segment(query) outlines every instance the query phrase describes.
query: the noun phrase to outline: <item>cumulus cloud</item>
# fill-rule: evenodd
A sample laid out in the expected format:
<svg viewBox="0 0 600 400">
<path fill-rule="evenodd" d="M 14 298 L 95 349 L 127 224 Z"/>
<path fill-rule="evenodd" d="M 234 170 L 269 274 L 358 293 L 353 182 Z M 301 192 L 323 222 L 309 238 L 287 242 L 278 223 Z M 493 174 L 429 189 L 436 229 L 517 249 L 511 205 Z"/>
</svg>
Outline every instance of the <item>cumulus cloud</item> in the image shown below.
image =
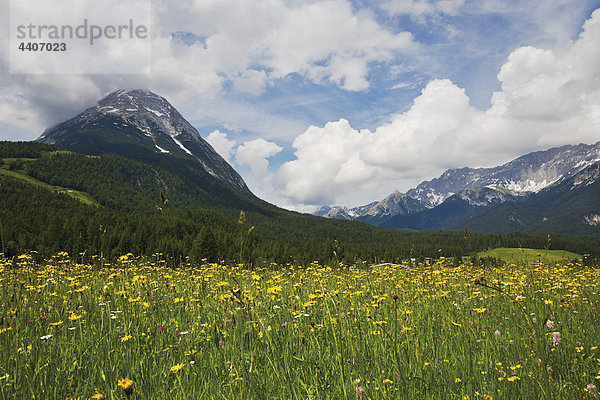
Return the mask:
<svg viewBox="0 0 600 400">
<path fill-rule="evenodd" d="M 349 92 L 369 89 L 369 68 L 372 64 L 387 62 L 399 54 L 415 51 L 416 46 L 409 32 L 393 32 L 378 22 L 373 14 L 354 10 L 349 0 L 324 0 L 305 2 L 271 1 L 267 7 L 253 0 L 225 0 L 221 1 L 189 0 L 184 1 L 158 0 L 152 3 L 152 67 L 150 73 L 137 75 L 81 75 L 75 78 L 56 75 L 41 75 L 35 80 L 8 74 L 8 56 L 4 53 L 0 54 L 0 81 L 11 82 L 0 97 L 0 122 L 38 134 L 41 128 L 57 122 L 65 115 L 72 116 L 84 104 L 89 105 L 92 94 L 97 98 L 119 88 L 143 87 L 160 93 L 186 112 L 196 112 L 200 118 L 206 115 L 202 110 L 210 108 L 213 101 L 229 90 L 260 96 L 275 80 L 295 74 L 316 83 L 332 83 Z M 0 8 L 3 12 L 0 21 L 9 27 L 8 1 L 3 1 Z M 54 103 L 48 107 L 36 97 L 50 92 Z M 75 102 L 63 96 L 63 89 L 75 94 Z M 49 85 L 64 88 L 53 93 L 46 90 Z M 47 10 L 50 15 L 55 9 L 57 21 L 60 17 L 60 8 Z M 8 116 L 26 112 L 29 116 L 22 115 L 17 119 Z M 14 91 L 18 92 L 18 100 L 14 100 Z M 4 36 L 0 41 L 5 44 L 7 40 Z M 181 40 L 182 36 L 190 40 Z"/>
<path fill-rule="evenodd" d="M 255 195 L 268 201 L 281 205 L 285 205 L 288 200 L 278 195 L 273 185 L 273 172 L 268 169 L 269 163 L 268 159 L 280 153 L 284 149 L 275 143 L 260 138 L 250 141 L 246 141 L 235 149 L 235 161 L 238 166 L 249 167 L 249 172 L 243 168 L 240 171 L 244 179 Z"/>
<path fill-rule="evenodd" d="M 0 84 L 3 88 L 0 92 L 0 121 L 15 128 L 31 133 L 31 135 L 22 139 L 32 139 L 36 137 L 46 128 L 73 116 L 73 112 L 82 111 L 85 107 L 93 105 L 104 93 L 88 78 L 82 75 L 56 75 L 50 79 L 43 75 L 13 75 L 0 77 Z"/>
<path fill-rule="evenodd" d="M 206 137 L 206 141 L 212 146 L 219 155 L 229 162 L 231 161 L 231 157 L 233 153 L 233 148 L 236 142 L 235 140 L 230 140 L 227 138 L 227 134 L 222 132 L 217 129 L 212 132 Z"/>
<path fill-rule="evenodd" d="M 236 167 L 243 178 L 254 194 L 263 199 L 281 205 L 286 205 L 290 208 L 294 206 L 287 203 L 287 199 L 277 194 L 277 190 L 273 187 L 273 172 L 269 170 L 269 158 L 278 154 L 284 149 L 273 142 L 268 141 L 261 138 L 244 142 L 236 147 L 236 140 L 229 139 L 227 133 L 221 131 L 217 129 L 213 131 L 206 137 L 206 141 L 227 161 Z"/>
<path fill-rule="evenodd" d="M 357 91 L 368 89 L 368 83 L 366 79 L 368 63 L 390 61 L 397 52 L 410 52 L 416 50 L 411 33 L 403 32 L 395 34 L 385 29 L 368 13 L 354 14 L 351 3 L 344 1 L 322 1 L 305 3 L 298 7 L 294 7 L 283 13 L 274 30 L 264 41 L 265 55 L 264 63 L 271 69 L 273 77 L 283 77 L 292 73 L 299 73 L 318 83 L 324 80 L 330 80 L 347 90 Z"/>
<path fill-rule="evenodd" d="M 328 123 L 323 128 L 312 126 L 293 142 L 296 159 L 283 164 L 280 169 L 279 178 L 285 195 L 303 204 L 330 204 L 342 201 L 358 191 L 369 191 L 392 180 L 415 178 L 423 175 L 423 165 L 429 171 L 449 166 L 458 161 L 464 161 L 464 151 L 459 150 L 464 144 L 461 129 L 468 123 L 476 119 L 479 112 L 470 106 L 465 92 L 447 80 L 436 80 L 429 83 L 408 111 L 394 116 L 391 122 L 381 126 L 374 131 L 354 129 L 345 119 Z"/>
<path fill-rule="evenodd" d="M 353 186 L 357 184 L 364 185 L 377 174 L 377 168 L 366 164 L 357 155 L 363 145 L 369 141 L 372 134 L 368 131 L 360 132 L 351 127 L 347 120 L 342 119 L 336 122 L 329 122 L 323 128 L 312 126 L 294 140 L 293 146 L 296 150 L 295 155 L 297 159 L 283 164 L 280 169 L 278 179 L 280 183 L 284 188 L 283 194 L 297 203 L 310 204 L 326 204 L 351 192 Z"/>
<path fill-rule="evenodd" d="M 233 79 L 233 83 L 234 87 L 237 91 L 254 95 L 260 95 L 265 91 L 267 79 L 267 75 L 264 71 L 260 70 L 248 70 L 243 72 L 238 76 Z"/>
<path fill-rule="evenodd" d="M 269 163 L 267 159 L 274 156 L 284 149 L 276 144 L 277 143 L 267 141 L 261 138 L 259 138 L 245 143 L 237 147 L 235 158 L 237 164 L 242 165 L 247 164 L 250 168 L 253 176 L 258 177 L 264 175 L 267 170 Z"/>
<path fill-rule="evenodd" d="M 331 204 L 352 201 L 358 193 L 397 182 L 438 175 L 446 169 L 464 166 L 492 166 L 509 160 L 526 152 L 571 143 L 593 143 L 599 140 L 600 122 L 600 10 L 596 10 L 585 24 L 579 38 L 566 50 L 559 53 L 529 46 L 516 49 L 510 54 L 497 75 L 502 89 L 493 94 L 490 107 L 484 112 L 472 106 L 464 90 L 449 80 L 441 79 L 432 80 L 415 100 L 409 110 L 391 117 L 390 121 L 371 131 L 354 129 L 345 119 L 328 123 L 322 127 L 312 126 L 294 140 L 295 159 L 282 165 L 278 177 L 282 193 L 293 201 L 305 204 Z"/>
</svg>

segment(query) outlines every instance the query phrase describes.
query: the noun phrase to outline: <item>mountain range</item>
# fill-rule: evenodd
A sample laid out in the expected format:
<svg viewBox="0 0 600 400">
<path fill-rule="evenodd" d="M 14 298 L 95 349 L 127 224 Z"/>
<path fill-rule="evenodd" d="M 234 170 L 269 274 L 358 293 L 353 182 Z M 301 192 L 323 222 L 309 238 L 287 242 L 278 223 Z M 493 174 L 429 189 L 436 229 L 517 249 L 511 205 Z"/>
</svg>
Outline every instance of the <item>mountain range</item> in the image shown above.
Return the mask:
<svg viewBox="0 0 600 400">
<path fill-rule="evenodd" d="M 253 209 L 266 214 L 277 212 L 278 208 L 259 199 L 253 195 L 239 174 L 203 139 L 199 132 L 164 98 L 148 90 L 116 90 L 100 100 L 96 104 L 76 116 L 45 131 L 37 141 L 58 146 L 69 151 L 91 155 L 115 154 L 150 165 L 172 177 L 158 176 L 153 184 L 158 188 L 166 180 L 172 183 L 162 186 L 162 192 L 169 193 L 177 206 L 203 205 L 228 209 Z M 600 161 L 600 142 L 592 145 L 569 145 L 527 154 L 500 166 L 489 168 L 464 168 L 447 170 L 439 177 L 422 183 L 404 193 L 395 191 L 382 200 L 359 207 L 323 207 L 314 214 L 330 218 L 362 221 L 369 224 L 398 229 L 423 230 L 472 229 L 484 232 L 495 232 L 499 230 L 530 230 L 531 224 L 541 229 L 550 223 L 538 224 L 528 218 L 527 204 L 538 200 L 542 193 L 548 199 L 562 182 Z M 500 212 L 518 206 L 519 216 L 511 215 L 512 220 L 520 220 L 522 225 L 507 223 Z M 577 223 L 581 227 L 563 227 L 568 231 L 589 230 L 580 217 Z M 592 217 L 599 210 L 591 209 L 573 210 Z"/>
<path fill-rule="evenodd" d="M 199 133 L 165 98 L 146 90 L 120 90 L 109 94 L 93 106 L 70 119 L 48 129 L 35 142 L 0 142 L 0 224 L 2 249 L 8 256 L 33 249 L 47 254 L 58 251 L 115 256 L 129 252 L 140 254 L 163 252 L 180 259 L 246 262 L 268 260 L 283 263 L 298 260 L 305 262 L 319 260 L 323 262 L 371 258 L 386 252 L 400 256 L 400 246 L 384 244 L 409 240 L 409 236 L 356 222 L 326 219 L 285 210 L 261 200 L 252 193 L 238 173 L 203 139 Z"/>
<path fill-rule="evenodd" d="M 527 154 L 500 166 L 489 168 L 471 168 L 449 169 L 439 177 L 422 183 L 404 193 L 396 191 L 381 201 L 354 208 L 335 206 L 323 207 L 314 214 L 332 218 L 354 219 L 377 225 L 399 229 L 422 230 L 453 230 L 469 228 L 480 232 L 542 231 L 550 228 L 555 231 L 578 232 L 590 232 L 588 220 L 593 222 L 599 207 L 591 203 L 579 203 L 575 206 L 572 199 L 579 191 L 569 191 L 569 195 L 564 194 L 564 186 L 575 187 L 571 181 L 589 169 L 593 171 L 600 159 L 600 142 L 593 144 L 568 145 Z M 551 198 L 560 198 L 566 205 L 559 210 L 563 218 L 563 225 L 551 224 L 548 220 L 552 214 L 552 219 L 559 217 L 544 208 Z M 546 212 L 545 220 L 539 221 L 532 216 Z M 600 184 L 595 182 L 585 186 L 594 188 Z M 592 197 L 592 190 L 585 192 Z M 513 214 L 507 215 L 509 209 Z M 574 218 L 566 218 L 567 214 Z"/>
<path fill-rule="evenodd" d="M 48 129 L 35 142 L 0 142 L 0 243 L 4 254 L 10 257 L 31 250 L 47 255 L 62 251 L 83 255 L 100 255 L 113 258 L 129 252 L 144 255 L 165 252 L 180 263 L 225 260 L 236 263 L 308 263 L 315 261 L 332 264 L 387 260 L 396 261 L 410 257 L 458 256 L 491 247 L 542 247 L 546 242 L 546 235 L 534 233 L 512 233 L 504 236 L 472 233 L 465 239 L 463 232 L 410 232 L 406 230 L 463 229 L 467 217 L 472 230 L 505 232 L 547 229 L 571 233 L 597 233 L 600 229 L 600 212 L 597 208 L 597 173 L 593 169 L 595 154 L 585 146 L 572 151 L 571 160 L 561 164 L 557 155 L 546 158 L 545 182 L 556 182 L 538 193 L 517 192 L 515 188 L 538 187 L 540 167 L 531 163 L 529 175 L 516 172 L 511 177 L 494 170 L 463 170 L 460 174 L 471 177 L 471 183 L 464 180 L 460 185 L 450 185 L 446 181 L 460 181 L 451 170 L 438 179 L 418 185 L 419 195 L 396 192 L 382 200 L 357 209 L 331 208 L 324 210 L 323 215 L 343 218 L 326 218 L 289 211 L 263 201 L 252 193 L 238 173 L 202 138 L 200 134 L 165 98 L 145 90 L 120 90 L 109 94 L 92 107 L 68 120 Z M 596 236 L 553 236 L 554 247 L 582 252 L 600 250 L 600 239 Z"/>
<path fill-rule="evenodd" d="M 430 252 L 429 239 L 425 236 L 386 229 L 358 222 L 329 219 L 288 211 L 257 198 L 248 188 L 240 176 L 201 136 L 165 98 L 145 90 L 120 90 L 109 94 L 92 107 L 68 120 L 48 129 L 35 142 L 0 142 L 0 245 L 5 255 L 10 257 L 32 250 L 49 256 L 63 250 L 73 254 L 114 258 L 130 252 L 137 255 L 167 254 L 180 263 L 224 260 L 234 263 L 309 263 L 316 260 L 322 263 L 353 263 L 359 260 L 395 260 Z M 481 243 L 489 243 L 496 238 L 482 237 L 465 247 L 458 232 L 443 243 L 448 255 L 479 250 Z M 534 246 L 540 241 L 539 237 L 526 235 L 520 238 Z"/>
</svg>

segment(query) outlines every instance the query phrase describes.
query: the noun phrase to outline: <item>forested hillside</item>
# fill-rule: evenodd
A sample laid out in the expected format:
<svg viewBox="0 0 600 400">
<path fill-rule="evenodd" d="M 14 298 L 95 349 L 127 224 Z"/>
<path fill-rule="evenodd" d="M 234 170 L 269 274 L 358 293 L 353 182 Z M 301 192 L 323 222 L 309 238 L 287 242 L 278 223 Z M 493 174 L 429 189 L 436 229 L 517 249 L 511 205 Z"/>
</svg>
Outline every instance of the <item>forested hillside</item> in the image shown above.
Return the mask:
<svg viewBox="0 0 600 400">
<path fill-rule="evenodd" d="M 2 225 L 2 249 L 9 257 L 33 249 L 45 255 L 67 250 L 70 254 L 101 255 L 111 258 L 130 252 L 141 255 L 162 252 L 176 259 L 181 259 L 240 262 L 255 264 L 264 262 L 303 263 L 315 260 L 326 263 L 366 261 L 370 262 L 395 261 L 411 257 L 459 256 L 494 247 L 543 247 L 547 242 L 547 236 L 542 234 L 479 235 L 468 232 L 417 232 L 397 231 L 375 227 L 359 222 L 327 219 L 283 210 L 250 195 L 245 197 L 211 179 L 201 180 L 194 174 L 183 172 L 177 166 L 137 161 L 113 154 L 94 156 L 64 151 L 44 144 L 2 142 L 0 146 L 0 221 Z M 596 237 L 552 236 L 552 247 L 582 253 L 598 250 L 599 241 Z"/>
</svg>

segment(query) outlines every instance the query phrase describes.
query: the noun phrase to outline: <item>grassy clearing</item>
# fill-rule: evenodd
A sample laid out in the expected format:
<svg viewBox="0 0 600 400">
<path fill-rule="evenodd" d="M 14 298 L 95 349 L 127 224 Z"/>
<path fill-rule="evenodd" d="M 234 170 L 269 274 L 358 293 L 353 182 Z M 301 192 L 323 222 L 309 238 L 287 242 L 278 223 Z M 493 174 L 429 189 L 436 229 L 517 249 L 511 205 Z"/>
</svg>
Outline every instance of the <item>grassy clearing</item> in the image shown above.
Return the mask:
<svg viewBox="0 0 600 400">
<path fill-rule="evenodd" d="M 38 159 L 34 158 L 2 158 L 2 167 L 5 168 L 12 163 L 16 162 L 20 162 L 24 163 L 36 161 Z"/>
<path fill-rule="evenodd" d="M 576 265 L 530 265 L 525 267 L 479 268 L 441 264 L 413 266 L 391 265 L 374 270 L 351 267 L 331 268 L 315 265 L 247 270 L 240 267 L 209 264 L 169 269 L 159 255 L 143 260 L 125 256 L 113 266 L 96 259 L 93 265 L 70 261 L 65 253 L 36 264 L 28 254 L 20 257 L 17 264 L 3 262 L 0 272 L 0 349 L 5 356 L 0 360 L 0 398 L 210 399 L 440 399 L 591 398 L 590 391 L 600 378 L 599 271 Z"/>
<path fill-rule="evenodd" d="M 527 264 L 537 262 L 552 263 L 569 261 L 574 260 L 580 260 L 582 256 L 578 254 L 562 250 L 531 249 L 527 248 L 497 248 L 489 251 L 477 253 L 478 257 L 491 257 L 498 258 L 508 263 L 523 264 L 523 263 Z"/>
<path fill-rule="evenodd" d="M 18 171 L 13 171 L 0 168 L 0 174 L 1 174 L 20 180 L 33 185 L 39 187 L 59 193 L 64 193 L 86 204 L 95 206 L 100 207 L 101 205 L 94 200 L 88 193 L 83 192 L 72 189 L 56 186 L 51 185 L 38 180 L 22 172 Z"/>
</svg>

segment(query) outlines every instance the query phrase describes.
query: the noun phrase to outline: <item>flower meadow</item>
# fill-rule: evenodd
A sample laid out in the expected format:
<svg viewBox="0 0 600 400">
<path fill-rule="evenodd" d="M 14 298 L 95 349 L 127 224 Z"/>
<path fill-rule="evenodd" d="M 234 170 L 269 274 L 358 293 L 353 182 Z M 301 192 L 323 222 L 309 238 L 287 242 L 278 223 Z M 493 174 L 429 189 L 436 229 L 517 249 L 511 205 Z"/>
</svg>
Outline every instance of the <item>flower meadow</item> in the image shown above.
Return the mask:
<svg viewBox="0 0 600 400">
<path fill-rule="evenodd" d="M 599 269 L 575 264 L 558 265 L 529 264 L 489 268 L 454 264 L 442 259 L 430 264 L 365 266 L 273 265 L 250 269 L 234 265 L 180 263 L 174 267 L 159 254 L 141 259 L 128 254 L 112 264 L 97 258 L 85 263 L 63 253 L 43 261 L 33 253 L 0 262 L 0 349 L 0 398 L 5 399 L 376 399 L 505 399 L 528 398 L 577 399 L 596 398 L 600 379 L 600 346 Z"/>
</svg>

